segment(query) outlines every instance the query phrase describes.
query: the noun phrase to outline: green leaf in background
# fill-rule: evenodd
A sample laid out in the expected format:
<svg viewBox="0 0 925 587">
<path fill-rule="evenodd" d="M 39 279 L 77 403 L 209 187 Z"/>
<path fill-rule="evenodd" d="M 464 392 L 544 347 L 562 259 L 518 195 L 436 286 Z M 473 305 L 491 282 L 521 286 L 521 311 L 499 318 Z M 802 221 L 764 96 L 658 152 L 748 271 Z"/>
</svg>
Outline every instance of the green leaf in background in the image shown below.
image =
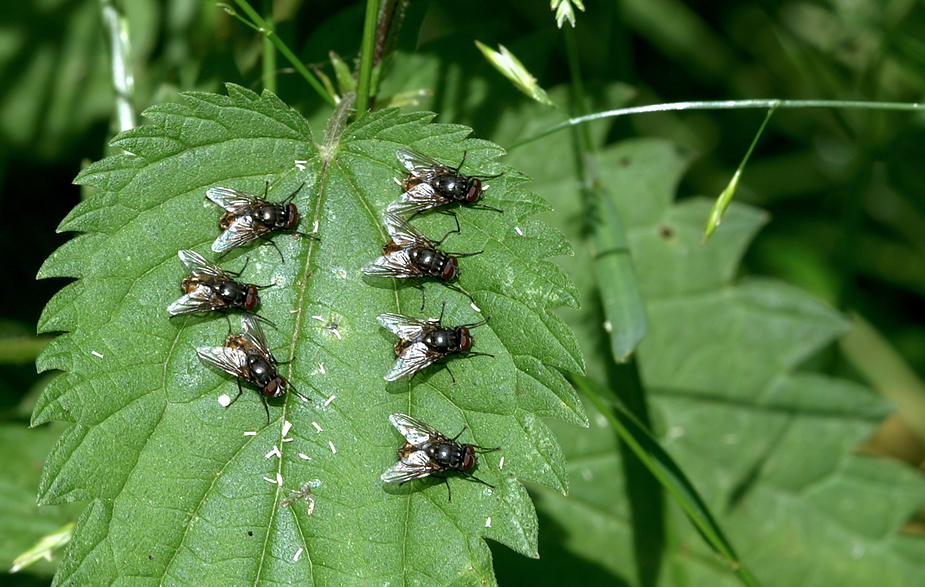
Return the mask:
<svg viewBox="0 0 925 587">
<path fill-rule="evenodd" d="M 3 423 L 0 427 L 0 440 L 8 449 L 0 453 L 6 473 L 0 477 L 0 517 L 3 521 L 3 531 L 0 535 L 0 560 L 4 565 L 2 572 L 8 572 L 14 559 L 31 547 L 42 537 L 52 533 L 77 518 L 84 504 L 71 504 L 60 506 L 39 507 L 36 503 L 36 488 L 39 482 L 42 463 L 64 427 L 59 424 L 44 426 L 31 431 L 24 424 Z M 56 565 L 40 560 L 28 567 L 23 573 L 51 576 Z"/>
<path fill-rule="evenodd" d="M 710 241 L 701 247 L 702 228 L 711 208 L 705 198 L 671 202 L 687 162 L 683 154 L 666 141 L 643 139 L 617 143 L 600 152 L 601 178 L 610 186 L 623 221 L 647 307 L 650 328 L 638 351 L 638 366 L 656 428 L 665 448 L 691 479 L 741 557 L 764 585 L 913 585 L 925 574 L 925 541 L 899 529 L 925 502 L 925 484 L 920 474 L 900 464 L 851 453 L 892 409 L 885 401 L 857 384 L 802 370 L 804 363 L 846 329 L 846 321 L 836 311 L 794 288 L 770 279 L 734 280 L 740 257 L 766 217 L 753 208 L 733 203 Z M 539 510 L 552 519 L 569 551 L 631 584 L 637 580 L 632 544 L 637 540 L 624 491 L 634 480 L 625 478 L 613 431 L 601 416 L 592 414 L 591 434 L 552 423 L 567 455 L 573 485 L 568 498 L 537 487 Z M 582 203 L 562 188 L 563 171 L 552 162 L 567 160 L 560 147 L 542 143 L 517 149 L 510 161 L 537 178 L 536 190 L 557 208 L 551 220 L 571 237 L 579 257 L 565 265 L 588 300 L 597 295 L 582 235 L 574 231 Z M 735 585 L 739 581 L 715 558 L 675 504 L 669 500 L 665 561 L 660 580 L 673 585 Z M 570 320 L 586 348 L 601 348 L 603 319 L 598 308 L 592 315 Z M 602 381 L 607 355 L 587 352 L 589 373 Z"/>
<path fill-rule="evenodd" d="M 66 217 L 60 229 L 81 233 L 48 259 L 39 275 L 78 277 L 50 301 L 40 324 L 41 331 L 64 331 L 41 354 L 39 368 L 65 370 L 39 399 L 33 422 L 72 421 L 48 461 L 40 490 L 43 503 L 90 499 L 56 577 L 59 585 L 96 585 L 126 580 L 149 585 L 259 584 L 360 585 L 375 583 L 494 584 L 487 537 L 535 557 L 537 524 L 532 502 L 518 480 L 532 480 L 563 492 L 568 483 L 562 451 L 539 416 L 553 416 L 577 423 L 586 422 L 579 400 L 559 370 L 581 372 L 584 360 L 572 333 L 551 310 L 562 305 L 577 306 L 579 294 L 561 269 L 542 258 L 571 252 L 560 233 L 528 218 L 549 206 L 521 188 L 520 173 L 492 161 L 502 152 L 489 142 L 467 139 L 466 127 L 428 124 L 433 114 L 401 114 L 391 109 L 365 116 L 344 130 L 336 120 L 320 148 L 304 119 L 273 96 L 228 86 L 229 95 L 185 94 L 184 103 L 159 105 L 145 113 L 151 124 L 118 136 L 113 144 L 129 153 L 92 164 L 77 180 L 100 191 Z M 382 378 L 394 359 L 392 335 L 379 327 L 375 316 L 386 311 L 418 316 L 422 294 L 409 284 L 363 276 L 359 268 L 380 254 L 387 237 L 378 215 L 400 192 L 393 179 L 406 173 L 395 158 L 396 148 L 408 146 L 454 165 L 465 156 L 465 172 L 493 175 L 484 201 L 505 213 L 463 207 L 456 210 L 462 231 L 450 238 L 453 250 L 485 252 L 462 260 L 460 285 L 473 294 L 481 315 L 459 294 L 438 283 L 426 283 L 426 317 L 436 317 L 446 301 L 445 325 L 490 320 L 473 332 L 473 349 L 495 357 L 460 357 L 449 362 L 453 373 L 434 367 L 408 380 L 386 384 Z M 313 402 L 307 405 L 292 394 L 271 403 L 269 427 L 257 394 L 250 387 L 226 410 L 218 396 L 237 392 L 233 379 L 200 363 L 195 347 L 221 345 L 229 328 L 222 316 L 167 317 L 166 307 L 181 294 L 176 284 L 185 272 L 175 253 L 189 247 L 209 257 L 221 211 L 204 197 L 207 187 L 225 186 L 260 195 L 268 181 L 270 200 L 280 200 L 304 183 L 296 198 L 304 232 L 317 230 L 320 241 L 281 233 L 272 237 L 286 261 L 269 245 L 235 249 L 219 263 L 233 271 L 250 259 L 243 277 L 254 283 L 275 285 L 262 291 L 260 313 L 278 326 L 265 332 L 286 377 Z M 502 449 L 482 456 L 475 473 L 495 489 L 453 476 L 451 503 L 438 478 L 398 486 L 382 484 L 378 476 L 395 461 L 400 438 L 387 419 L 393 412 L 406 412 L 451 435 L 466 428 L 459 440 Z M 446 215 L 429 213 L 413 220 L 426 235 L 442 235 L 455 223 Z M 305 484 L 312 488 L 315 509 L 278 503 Z"/>
</svg>

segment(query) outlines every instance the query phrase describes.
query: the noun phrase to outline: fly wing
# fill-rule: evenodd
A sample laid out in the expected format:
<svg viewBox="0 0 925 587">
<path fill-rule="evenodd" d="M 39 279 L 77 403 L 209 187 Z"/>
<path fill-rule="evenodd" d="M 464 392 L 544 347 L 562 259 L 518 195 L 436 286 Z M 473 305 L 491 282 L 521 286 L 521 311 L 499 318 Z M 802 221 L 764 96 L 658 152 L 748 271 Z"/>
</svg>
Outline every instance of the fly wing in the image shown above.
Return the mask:
<svg viewBox="0 0 925 587">
<path fill-rule="evenodd" d="M 364 265 L 362 269 L 364 274 L 377 277 L 414 278 L 423 276 L 423 272 L 418 267 L 412 263 L 406 250 L 395 250 Z"/>
<path fill-rule="evenodd" d="M 450 172 L 455 171 L 436 160 L 415 150 L 408 148 L 401 148 L 396 151 L 396 156 L 402 164 L 411 174 L 426 180 L 428 175 L 434 175 L 435 173 Z"/>
<path fill-rule="evenodd" d="M 231 280 L 231 276 L 221 268 L 206 259 L 198 253 L 192 250 L 181 250 L 177 252 L 181 262 L 188 268 L 192 274 L 199 275 L 207 275 L 215 277 L 223 281 Z"/>
<path fill-rule="evenodd" d="M 425 330 L 432 328 L 438 322 L 428 320 L 426 321 L 395 313 L 386 313 L 378 315 L 377 319 L 382 326 L 398 336 L 401 340 L 410 341 L 414 341 L 423 336 Z"/>
<path fill-rule="evenodd" d="M 423 244 L 433 246 L 433 242 L 403 218 L 387 211 L 382 216 L 382 221 L 384 226 L 395 244 L 400 247 L 410 247 L 420 243 Z"/>
<path fill-rule="evenodd" d="M 434 351 L 422 342 L 416 342 L 406 347 L 395 361 L 389 371 L 383 378 L 387 381 L 394 381 L 402 377 L 412 375 L 432 364 L 444 356 L 443 354 Z"/>
<path fill-rule="evenodd" d="M 242 314 L 241 318 L 242 332 L 241 336 L 252 343 L 260 352 L 266 358 L 275 364 L 276 362 L 270 350 L 266 340 L 265 335 L 259 322 L 253 314 Z"/>
<path fill-rule="evenodd" d="M 406 455 L 398 462 L 388 469 L 381 475 L 381 479 L 386 482 L 393 482 L 402 483 L 413 479 L 426 477 L 432 474 L 435 470 L 432 466 L 432 461 L 425 451 L 421 450 L 415 450 Z"/>
<path fill-rule="evenodd" d="M 413 186 L 402 194 L 386 208 L 386 213 L 395 215 L 406 216 L 433 208 L 445 205 L 451 203 L 451 201 L 439 193 L 429 183 L 420 183 Z"/>
<path fill-rule="evenodd" d="M 400 413 L 395 413 L 390 415 L 389 420 L 411 445 L 420 448 L 446 440 L 445 436 L 430 426 L 410 416 Z"/>
<path fill-rule="evenodd" d="M 213 242 L 211 249 L 217 253 L 224 253 L 234 248 L 252 242 L 271 231 L 263 224 L 257 221 L 249 214 L 245 214 L 234 219 L 230 226 Z"/>
<path fill-rule="evenodd" d="M 248 380 L 247 361 L 247 357 L 244 351 L 238 348 L 226 347 L 198 347 L 196 351 L 198 355 L 203 361 L 224 371 L 240 379 Z"/>
<path fill-rule="evenodd" d="M 199 285 L 196 289 L 184 295 L 167 307 L 168 313 L 172 315 L 181 315 L 194 313 L 207 312 L 228 306 L 224 301 L 220 299 L 212 288 L 204 285 Z"/>
<path fill-rule="evenodd" d="M 214 187 L 207 190 L 206 195 L 209 199 L 229 212 L 238 213 L 257 205 L 264 203 L 264 200 L 255 196 L 232 188 L 220 187 Z"/>
</svg>

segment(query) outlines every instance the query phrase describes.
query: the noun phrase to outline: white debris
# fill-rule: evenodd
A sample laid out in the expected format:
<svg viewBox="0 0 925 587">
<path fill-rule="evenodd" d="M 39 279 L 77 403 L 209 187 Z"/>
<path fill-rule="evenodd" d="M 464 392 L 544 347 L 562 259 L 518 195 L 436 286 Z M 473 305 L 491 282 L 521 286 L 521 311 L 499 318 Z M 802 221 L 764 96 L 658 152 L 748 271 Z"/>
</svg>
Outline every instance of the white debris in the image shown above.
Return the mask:
<svg viewBox="0 0 925 587">
<path fill-rule="evenodd" d="M 280 451 L 276 445 L 273 445 L 273 450 L 266 454 L 264 458 L 271 458 L 269 457 L 276 455 L 279 459 L 282 456 Z"/>
<path fill-rule="evenodd" d="M 332 395 L 323 403 L 323 407 L 327 407 L 329 405 L 336 399 L 336 395 Z"/>
<path fill-rule="evenodd" d="M 304 549 L 300 547 L 296 552 L 293 558 L 294 563 L 295 562 L 299 562 L 298 561 Z"/>
<path fill-rule="evenodd" d="M 337 452 L 337 451 L 332 441 L 329 440 L 328 443 L 331 449 L 333 454 L 336 454 Z"/>
<path fill-rule="evenodd" d="M 306 455 L 305 454 L 300 452 L 299 454 L 298 452 L 298 457 L 302 458 L 304 460 L 312 460 L 310 456 Z"/>
<path fill-rule="evenodd" d="M 293 425 L 290 421 L 286 420 L 283 427 L 281 436 L 286 437 L 288 433 L 291 429 Z"/>
<path fill-rule="evenodd" d="M 94 350 L 95 351 L 91 351 L 91 354 L 101 359 L 105 358 L 104 357 L 104 355 Z"/>
<path fill-rule="evenodd" d="M 223 394 L 218 397 L 218 403 L 223 407 L 228 407 L 231 403 L 231 398 L 227 394 Z"/>
<path fill-rule="evenodd" d="M 339 327 L 337 323 L 332 321 L 326 325 L 327 330 L 330 332 L 340 340 L 343 340 L 339 332 Z"/>
<path fill-rule="evenodd" d="M 323 432 L 323 428 L 317 423 L 313 421 L 312 424 L 316 429 L 318 433 Z"/>
</svg>

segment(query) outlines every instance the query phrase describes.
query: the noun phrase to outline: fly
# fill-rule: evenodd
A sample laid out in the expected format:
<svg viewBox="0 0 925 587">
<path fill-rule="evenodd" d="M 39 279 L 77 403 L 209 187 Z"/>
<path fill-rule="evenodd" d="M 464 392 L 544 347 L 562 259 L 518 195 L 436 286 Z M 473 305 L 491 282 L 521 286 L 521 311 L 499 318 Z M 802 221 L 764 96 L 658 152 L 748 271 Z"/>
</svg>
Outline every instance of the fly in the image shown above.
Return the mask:
<svg viewBox="0 0 925 587">
<path fill-rule="evenodd" d="M 470 351 L 473 341 L 469 329 L 487 323 L 488 317 L 479 322 L 448 328 L 441 324 L 445 304 L 438 319 L 422 320 L 394 313 L 381 314 L 377 318 L 381 325 L 400 337 L 393 348 L 397 358 L 389 371 L 383 378 L 387 381 L 394 381 L 405 376 L 411 376 L 431 365 L 453 354 L 495 356 L 487 353 Z M 450 373 L 454 383 L 456 378 Z"/>
<path fill-rule="evenodd" d="M 257 320 L 251 314 L 243 314 L 241 318 L 242 330 L 241 334 L 229 334 L 223 347 L 199 347 L 196 352 L 203 361 L 236 377 L 239 391 L 231 403 L 237 400 L 242 392 L 241 379 L 258 387 L 266 411 L 269 425 L 270 419 L 266 398 L 278 398 L 284 396 L 289 389 L 304 401 L 311 401 L 290 385 L 287 379 L 280 375 L 277 370 L 278 363 L 268 347 L 264 334 Z"/>
<path fill-rule="evenodd" d="M 404 483 L 408 481 L 446 472 L 456 472 L 494 489 L 490 483 L 476 477 L 469 472 L 478 465 L 476 450 L 487 452 L 499 450 L 501 447 L 487 448 L 476 445 L 458 443 L 457 440 L 465 428 L 453 438 L 449 438 L 425 423 L 404 414 L 396 413 L 389 416 L 390 421 L 406 440 L 397 450 L 399 461 L 388 469 L 381 475 L 381 479 L 386 482 Z M 449 500 L 451 501 L 449 484 L 446 480 Z"/>
<path fill-rule="evenodd" d="M 224 231 L 214 242 L 211 248 L 215 253 L 225 253 L 232 249 L 259 239 L 267 240 L 276 248 L 282 258 L 282 253 L 275 244 L 267 239 L 267 235 L 275 231 L 291 231 L 308 236 L 295 230 L 300 220 L 299 212 L 292 201 L 304 185 L 304 183 L 281 202 L 270 202 L 265 199 L 269 187 L 268 183 L 263 197 L 255 196 L 232 188 L 220 187 L 211 188 L 205 193 L 209 199 L 227 211 L 220 217 L 219 226 Z"/>
<path fill-rule="evenodd" d="M 466 204 L 499 212 L 504 211 L 477 202 L 483 194 L 482 178 L 491 178 L 499 176 L 466 176 L 461 174 L 458 167 L 449 167 L 430 157 L 411 149 L 401 148 L 396 153 L 397 158 L 410 173 L 402 183 L 403 194 L 387 208 L 387 212 L 402 215 L 413 215 L 429 209 L 445 206 L 455 203 Z"/>
<path fill-rule="evenodd" d="M 457 218 L 457 228 L 449 232 L 440 241 L 432 241 L 401 217 L 387 211 L 382 217 L 383 223 L 392 240 L 383 246 L 383 256 L 366 264 L 362 269 L 365 274 L 377 277 L 390 277 L 402 279 L 412 279 L 422 292 L 422 311 L 424 307 L 424 290 L 416 280 L 422 277 L 434 278 L 447 282 L 459 276 L 458 258 L 480 254 L 482 251 L 471 253 L 446 253 L 436 248 L 451 234 L 460 232 Z M 464 294 L 474 303 L 472 296 L 460 286 L 446 283 L 447 286 Z"/>
<path fill-rule="evenodd" d="M 180 250 L 177 255 L 191 273 L 180 282 L 184 295 L 168 306 L 168 312 L 173 316 L 214 311 L 236 309 L 251 313 L 260 302 L 258 291 L 263 286 L 241 283 L 235 280 L 241 273 L 226 271 L 192 250 Z"/>
</svg>

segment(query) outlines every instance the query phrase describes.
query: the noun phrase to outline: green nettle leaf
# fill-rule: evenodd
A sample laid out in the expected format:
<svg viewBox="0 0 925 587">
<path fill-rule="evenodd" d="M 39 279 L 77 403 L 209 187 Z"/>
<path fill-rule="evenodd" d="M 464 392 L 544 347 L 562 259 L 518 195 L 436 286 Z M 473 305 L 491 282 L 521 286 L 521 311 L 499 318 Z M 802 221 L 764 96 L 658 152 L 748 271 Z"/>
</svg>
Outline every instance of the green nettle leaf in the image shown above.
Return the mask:
<svg viewBox="0 0 925 587">
<path fill-rule="evenodd" d="M 600 170 L 621 214 L 646 303 L 650 327 L 638 350 L 638 364 L 657 431 L 665 448 L 691 479 L 743 560 L 764 585 L 912 585 L 925 574 L 925 540 L 899 531 L 925 502 L 925 482 L 919 473 L 903 465 L 851 452 L 892 409 L 886 401 L 857 384 L 801 370 L 802 365 L 848 326 L 842 315 L 808 295 L 778 281 L 758 278 L 734 280 L 740 257 L 766 216 L 758 210 L 733 202 L 712 239 L 701 247 L 702 229 L 712 204 L 702 198 L 673 202 L 675 190 L 688 162 L 672 144 L 643 138 L 610 146 L 600 156 Z M 613 432 L 601 414 L 592 414 L 591 433 L 553 424 L 566 453 L 574 482 L 568 498 L 538 487 L 538 507 L 562 529 L 568 549 L 632 583 L 637 578 L 632 517 L 624 488 L 634 480 L 625 478 Z M 717 560 L 677 506 L 669 501 L 668 536 L 661 577 L 669 584 L 735 585 L 741 582 Z M 579 256 L 568 267 L 588 299 L 598 297 L 590 255 L 571 221 L 582 213 L 581 204 L 556 183 L 562 173 L 544 174 L 542 169 L 563 154 L 528 148 L 513 157 L 537 177 L 536 189 L 558 208 L 554 222 L 572 238 Z M 578 335 L 591 348 L 607 348 L 600 306 L 573 321 Z M 589 372 L 602 373 L 607 354 L 589 355 Z"/>
<path fill-rule="evenodd" d="M 163 104 L 145 113 L 151 124 L 119 135 L 113 143 L 128 153 L 92 164 L 76 180 L 99 191 L 65 218 L 59 229 L 81 233 L 49 258 L 39 275 L 78 277 L 49 302 L 40 324 L 41 331 L 64 331 L 41 353 L 39 368 L 65 370 L 47 389 L 36 406 L 34 424 L 55 420 L 73 422 L 47 461 L 39 497 L 44 504 L 91 499 L 59 568 L 56 585 L 222 585 L 255 584 L 363 585 L 371 584 L 494 584 L 486 536 L 528 556 L 537 556 L 537 523 L 533 505 L 519 480 L 532 480 L 563 492 L 568 484 L 561 448 L 539 416 L 554 416 L 579 424 L 586 422 L 579 400 L 559 370 L 582 371 L 583 359 L 573 334 L 551 310 L 560 305 L 577 306 L 579 294 L 563 271 L 543 257 L 571 253 L 560 232 L 528 218 L 549 206 L 521 188 L 522 175 L 493 161 L 502 151 L 488 142 L 466 138 L 467 127 L 429 124 L 432 114 L 388 110 L 365 116 L 345 128 L 338 119 L 318 144 L 305 120 L 275 97 L 228 86 L 229 95 L 186 93 L 183 104 Z M 314 232 L 319 240 L 285 232 L 270 236 L 280 251 L 259 242 L 232 251 L 217 261 L 228 270 L 243 270 L 242 281 L 263 285 L 259 314 L 277 326 L 264 328 L 282 373 L 311 403 L 292 395 L 269 401 L 270 425 L 253 385 L 226 409 L 218 398 L 238 393 L 234 378 L 199 361 L 196 347 L 223 345 L 230 324 L 220 314 L 168 317 L 166 307 L 180 296 L 178 281 L 187 274 L 176 253 L 189 247 L 211 260 L 220 209 L 204 197 L 207 188 L 229 187 L 277 201 L 294 192 L 303 232 Z M 406 175 L 394 153 L 408 146 L 454 166 L 465 158 L 464 171 L 492 176 L 483 201 L 505 212 L 466 207 L 455 209 L 461 230 L 444 241 L 443 250 L 482 253 L 460 259 L 460 285 L 472 294 L 480 314 L 464 295 L 439 283 L 424 283 L 426 310 L 413 283 L 364 276 L 360 267 L 379 256 L 387 237 L 379 215 L 402 191 L 393 179 Z M 463 442 L 502 449 L 480 455 L 475 474 L 495 488 L 451 475 L 452 502 L 439 477 L 399 485 L 382 483 L 379 475 L 393 463 L 402 439 L 387 419 L 394 412 L 408 413 Z M 380 327 L 375 316 L 385 312 L 436 318 L 444 309 L 443 324 L 488 323 L 473 329 L 473 350 L 494 356 L 453 357 L 447 370 L 434 365 L 409 380 L 386 383 L 382 378 L 394 360 L 394 336 Z M 451 215 L 429 213 L 413 218 L 416 227 L 436 240 L 456 226 Z M 230 330 L 240 332 L 237 315 L 231 314 Z"/>
</svg>

